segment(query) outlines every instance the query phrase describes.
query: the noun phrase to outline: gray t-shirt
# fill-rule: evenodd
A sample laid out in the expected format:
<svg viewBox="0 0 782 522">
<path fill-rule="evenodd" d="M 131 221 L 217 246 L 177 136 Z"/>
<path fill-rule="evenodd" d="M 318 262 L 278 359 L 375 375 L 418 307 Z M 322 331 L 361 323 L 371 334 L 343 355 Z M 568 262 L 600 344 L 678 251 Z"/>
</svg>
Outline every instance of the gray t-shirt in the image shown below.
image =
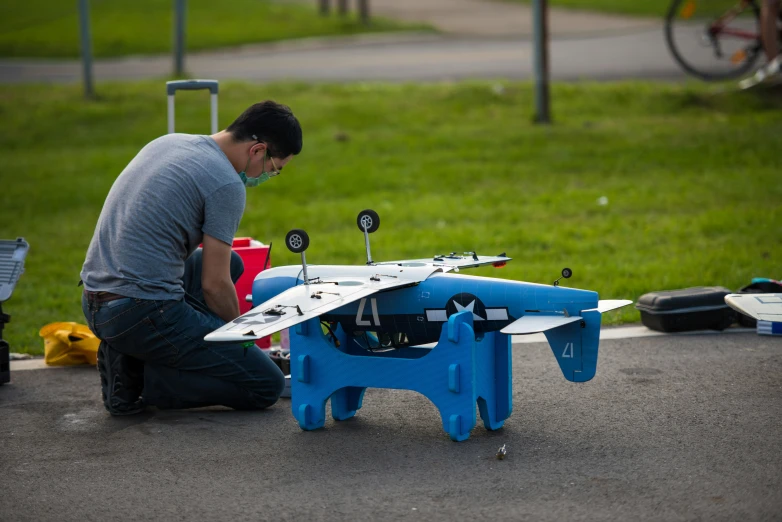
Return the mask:
<svg viewBox="0 0 782 522">
<path fill-rule="evenodd" d="M 185 262 L 207 234 L 228 244 L 232 243 L 244 211 L 246 192 L 243 184 L 230 162 L 214 140 L 208 136 L 177 134 L 167 134 L 147 144 L 116 179 L 105 201 L 81 273 L 85 288 L 91 291 L 107 291 L 130 297 L 157 300 L 182 299 L 184 292 L 182 280 Z"/>
</svg>

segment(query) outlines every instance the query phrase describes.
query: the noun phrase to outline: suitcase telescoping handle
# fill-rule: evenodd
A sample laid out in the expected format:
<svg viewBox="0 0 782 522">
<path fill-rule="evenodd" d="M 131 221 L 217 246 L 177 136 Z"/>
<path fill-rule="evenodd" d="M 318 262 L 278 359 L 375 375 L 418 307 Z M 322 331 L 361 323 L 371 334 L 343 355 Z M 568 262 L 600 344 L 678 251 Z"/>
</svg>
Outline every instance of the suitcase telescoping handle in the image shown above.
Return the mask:
<svg viewBox="0 0 782 522">
<path fill-rule="evenodd" d="M 170 81 L 166 82 L 167 93 L 168 97 L 168 133 L 173 133 L 175 128 L 175 113 L 174 104 L 175 92 L 178 90 L 202 90 L 207 89 L 210 91 L 211 105 L 211 133 L 214 134 L 218 131 L 218 121 L 217 117 L 218 111 L 217 103 L 218 91 L 218 80 L 180 80 L 178 81 Z"/>
</svg>

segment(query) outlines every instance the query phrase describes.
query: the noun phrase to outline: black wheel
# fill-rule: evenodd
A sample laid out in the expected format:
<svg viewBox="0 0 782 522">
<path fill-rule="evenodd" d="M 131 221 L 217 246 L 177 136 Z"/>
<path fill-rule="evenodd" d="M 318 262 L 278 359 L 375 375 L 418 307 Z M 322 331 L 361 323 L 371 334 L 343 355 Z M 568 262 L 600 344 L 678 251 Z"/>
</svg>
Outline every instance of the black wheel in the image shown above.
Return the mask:
<svg viewBox="0 0 782 522">
<path fill-rule="evenodd" d="M 672 0 L 667 13 L 664 26 L 666 43 L 674 59 L 686 72 L 703 80 L 710 81 L 733 79 L 747 75 L 752 69 L 762 50 L 762 43 L 760 37 L 760 11 L 757 1 L 753 0 L 744 5 L 741 0 Z"/>
<path fill-rule="evenodd" d="M 571 277 L 572 275 L 572 270 L 568 268 L 564 268 L 561 273 L 562 277 L 566 278 L 566 279 Z"/>
<path fill-rule="evenodd" d="M 301 229 L 292 229 L 286 236 L 286 245 L 291 252 L 296 253 L 300 253 L 306 250 L 309 245 L 309 238 L 307 233 Z"/>
<path fill-rule="evenodd" d="M 358 227 L 362 232 L 366 229 L 368 233 L 372 233 L 376 231 L 379 227 L 380 223 L 379 215 L 375 211 L 370 209 L 367 209 L 360 212 L 357 218 L 357 223 Z"/>
</svg>

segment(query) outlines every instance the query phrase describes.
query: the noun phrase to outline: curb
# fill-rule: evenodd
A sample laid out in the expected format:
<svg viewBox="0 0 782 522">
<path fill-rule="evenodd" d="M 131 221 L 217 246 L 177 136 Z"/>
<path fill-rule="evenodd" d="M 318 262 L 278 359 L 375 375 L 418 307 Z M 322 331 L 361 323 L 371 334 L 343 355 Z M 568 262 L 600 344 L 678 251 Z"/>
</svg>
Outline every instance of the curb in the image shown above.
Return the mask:
<svg viewBox="0 0 782 522">
<path fill-rule="evenodd" d="M 756 328 L 729 328 L 723 331 L 703 330 L 675 333 L 668 333 L 655 331 L 642 326 L 628 326 L 609 327 L 601 329 L 600 340 L 616 340 L 649 337 L 685 337 L 699 335 L 717 335 L 741 333 L 756 333 Z M 18 371 L 48 369 L 73 368 L 75 366 L 50 366 L 45 363 L 43 357 L 40 358 L 12 361 L 10 367 L 11 371 Z M 513 336 L 512 344 L 547 343 L 544 333 L 519 336 Z M 270 349 L 279 349 L 279 345 L 273 344 Z M 89 365 L 80 365 L 75 367 L 86 367 Z"/>
</svg>

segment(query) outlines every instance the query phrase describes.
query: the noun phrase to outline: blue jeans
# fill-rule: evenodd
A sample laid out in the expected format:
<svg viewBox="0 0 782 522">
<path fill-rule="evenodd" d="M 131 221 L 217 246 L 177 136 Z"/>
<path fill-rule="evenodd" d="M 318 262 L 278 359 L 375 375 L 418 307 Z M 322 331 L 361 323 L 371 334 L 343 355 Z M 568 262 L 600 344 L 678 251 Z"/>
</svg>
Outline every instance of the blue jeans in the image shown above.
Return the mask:
<svg viewBox="0 0 782 522">
<path fill-rule="evenodd" d="M 285 385 L 283 373 L 257 346 L 246 349 L 239 344 L 212 343 L 204 341 L 204 336 L 226 323 L 209 310 L 204 301 L 200 282 L 202 261 L 200 248 L 187 261 L 183 279 L 186 295 L 182 300 L 149 300 L 125 298 L 104 303 L 90 302 L 86 297 L 82 298 L 83 312 L 90 328 L 111 349 L 144 362 L 144 385 L 142 397 L 145 403 L 163 409 L 179 409 L 221 405 L 237 409 L 260 409 L 275 404 Z M 234 251 L 231 263 L 231 277 L 235 283 L 244 270 L 240 257 Z"/>
</svg>

